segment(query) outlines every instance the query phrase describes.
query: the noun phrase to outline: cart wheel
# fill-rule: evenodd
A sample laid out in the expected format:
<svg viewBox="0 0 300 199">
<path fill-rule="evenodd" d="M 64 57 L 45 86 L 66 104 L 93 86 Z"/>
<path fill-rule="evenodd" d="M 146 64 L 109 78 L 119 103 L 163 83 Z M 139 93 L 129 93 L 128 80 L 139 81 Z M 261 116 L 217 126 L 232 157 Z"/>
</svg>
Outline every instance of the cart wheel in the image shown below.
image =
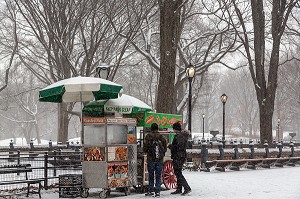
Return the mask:
<svg viewBox="0 0 300 199">
<path fill-rule="evenodd" d="M 104 198 L 106 198 L 110 196 L 110 189 L 103 189 L 101 192 L 100 190 L 99 197 L 103 199 Z"/>
<path fill-rule="evenodd" d="M 128 196 L 130 192 L 129 193 L 129 189 L 130 188 L 126 187 L 125 186 L 124 191 L 125 196 Z"/>
<path fill-rule="evenodd" d="M 109 188 L 106 192 L 106 197 L 109 197 L 111 193 L 111 190 Z"/>
<path fill-rule="evenodd" d="M 87 198 L 89 195 L 89 190 L 85 188 L 83 188 L 82 190 L 81 188 L 80 196 L 83 198 Z"/>
<path fill-rule="evenodd" d="M 163 180 L 163 182 L 164 184 L 167 189 L 176 189 L 177 187 L 177 179 L 174 173 L 174 170 L 172 164 L 172 160 L 169 160 L 164 163 L 162 174 Z"/>
<path fill-rule="evenodd" d="M 99 196 L 101 199 L 105 199 L 108 195 L 108 191 L 106 190 L 102 190 L 104 191 L 100 191 Z"/>
</svg>

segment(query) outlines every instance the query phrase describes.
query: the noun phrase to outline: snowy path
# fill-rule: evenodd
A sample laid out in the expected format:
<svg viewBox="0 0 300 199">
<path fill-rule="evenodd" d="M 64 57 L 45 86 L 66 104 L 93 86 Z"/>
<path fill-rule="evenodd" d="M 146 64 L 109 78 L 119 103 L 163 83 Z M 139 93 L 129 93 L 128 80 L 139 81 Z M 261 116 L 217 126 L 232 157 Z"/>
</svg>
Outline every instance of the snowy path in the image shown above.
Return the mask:
<svg viewBox="0 0 300 199">
<path fill-rule="evenodd" d="M 171 190 L 161 192 L 161 198 L 166 199 L 171 199 L 187 197 L 187 199 L 197 199 L 201 198 L 208 199 L 283 199 L 296 199 L 300 198 L 300 166 L 295 167 L 290 167 L 252 170 L 231 171 L 227 171 L 223 173 L 215 171 L 209 173 L 201 172 L 193 172 L 183 171 L 192 189 L 192 192 L 190 196 L 170 195 Z M 145 198 L 152 198 L 150 197 L 146 197 L 142 194 L 131 193 L 128 197 L 122 193 L 116 192 L 112 192 L 110 198 L 136 199 Z M 59 199 L 57 192 L 42 190 L 42 198 L 47 199 Z M 89 198 L 99 198 L 98 194 L 101 189 L 92 189 Z M 30 198 L 38 198 L 38 195 L 31 195 Z M 21 198 L 26 198 L 25 196 Z"/>
</svg>

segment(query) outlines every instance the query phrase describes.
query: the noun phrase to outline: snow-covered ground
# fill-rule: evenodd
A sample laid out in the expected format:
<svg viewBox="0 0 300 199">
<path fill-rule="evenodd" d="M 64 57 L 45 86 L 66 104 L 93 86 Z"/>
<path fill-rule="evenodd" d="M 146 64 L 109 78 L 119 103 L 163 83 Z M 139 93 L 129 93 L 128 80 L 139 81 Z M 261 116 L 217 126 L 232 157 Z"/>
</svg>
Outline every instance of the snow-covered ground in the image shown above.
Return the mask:
<svg viewBox="0 0 300 199">
<path fill-rule="evenodd" d="M 204 172 L 197 172 L 183 171 L 192 189 L 190 196 L 171 195 L 172 190 L 161 191 L 161 198 L 168 199 L 182 198 L 186 197 L 189 199 L 252 199 L 295 199 L 300 198 L 300 166 L 292 167 L 286 167 L 282 168 L 277 168 L 265 169 L 259 168 L 256 170 L 249 170 L 243 169 L 239 171 L 227 171 L 223 173 L 218 171 Z M 142 194 L 132 193 L 128 196 L 124 196 L 124 193 L 116 192 L 112 192 L 110 198 L 138 199 L 143 198 L 152 198 L 150 197 L 146 197 Z M 42 199 L 58 199 L 59 197 L 57 188 L 53 190 L 42 191 Z M 91 189 L 89 198 L 99 198 L 99 192 L 102 189 Z M 38 195 L 30 195 L 30 198 L 38 199 Z M 25 194 L 21 196 L 15 197 L 25 199 Z"/>
</svg>

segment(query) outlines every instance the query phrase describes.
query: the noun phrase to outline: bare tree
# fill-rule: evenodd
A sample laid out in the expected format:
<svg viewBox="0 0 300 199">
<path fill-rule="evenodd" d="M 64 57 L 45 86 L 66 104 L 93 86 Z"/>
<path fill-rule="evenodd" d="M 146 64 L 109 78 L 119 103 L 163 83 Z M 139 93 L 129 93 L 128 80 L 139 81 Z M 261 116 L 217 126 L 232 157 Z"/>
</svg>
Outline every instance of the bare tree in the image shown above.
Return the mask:
<svg viewBox="0 0 300 199">
<path fill-rule="evenodd" d="M 256 93 L 253 85 L 251 85 L 252 81 L 250 74 L 247 68 L 243 68 L 236 71 L 227 71 L 224 79 L 222 83 L 223 87 L 222 89 L 230 98 L 230 103 L 226 106 L 231 105 L 227 109 L 228 115 L 230 115 L 226 121 L 231 121 L 232 127 L 239 128 L 242 134 L 240 135 L 244 136 L 247 131 L 250 137 L 254 137 L 254 132 L 257 132 L 259 114 L 257 102 L 254 97 Z"/>
<path fill-rule="evenodd" d="M 37 139 L 37 143 L 41 143 L 41 137 L 39 128 L 38 117 L 38 99 L 37 101 L 38 96 L 36 91 L 38 87 L 37 86 L 37 82 L 34 76 L 30 72 L 23 68 L 19 65 L 17 65 L 12 68 L 12 72 L 10 75 L 10 82 L 11 86 L 0 96 L 6 99 L 6 104 L 1 107 L 0 111 L 0 115 L 3 121 L 9 125 L 13 126 L 13 128 L 8 135 L 16 137 L 20 135 L 25 138 L 28 144 L 32 139 Z"/>
<path fill-rule="evenodd" d="M 109 64 L 115 57 L 122 58 L 120 54 L 124 49 L 123 41 L 115 34 L 109 22 L 106 12 L 107 7 L 104 1 L 73 1 L 69 0 L 49 1 L 15 1 L 15 2 L 21 15 L 18 20 L 18 27 L 22 36 L 20 51 L 19 50 L 18 57 L 25 66 L 42 82 L 46 84 L 50 84 L 59 80 L 75 76 L 91 76 L 98 63 L 107 61 Z M 68 125 L 71 117 L 68 113 L 72 112 L 75 103 L 62 103 L 58 105 L 58 119 L 59 123 L 58 128 L 58 141 L 65 142 L 68 138 Z M 118 6 L 122 3 L 118 1 Z"/>
<path fill-rule="evenodd" d="M 300 107 L 300 94 L 299 89 L 300 75 L 299 71 L 300 71 L 299 63 L 295 60 L 287 63 L 281 66 L 279 72 L 280 76 L 278 86 L 278 90 L 276 96 L 277 100 L 276 101 L 276 115 L 279 120 L 280 118 L 280 128 L 281 126 L 280 136 L 282 136 L 282 132 L 284 131 L 297 132 L 297 141 L 300 137 L 300 130 L 299 121 L 300 117 L 299 113 Z"/>
<path fill-rule="evenodd" d="M 0 86 L 0 92 L 6 88 L 8 84 L 10 68 L 12 67 L 13 62 L 14 58 L 17 53 L 18 47 L 17 29 L 16 18 L 16 8 L 14 4 L 9 0 L 6 0 L 7 9 L 8 13 L 4 15 L 2 20 L 4 20 L 9 19 L 12 23 L 12 39 L 9 41 L 12 41 L 13 45 L 11 49 L 12 49 L 12 51 L 10 57 L 8 66 L 5 72 L 4 84 L 1 88 Z"/>
<path fill-rule="evenodd" d="M 122 50 L 119 57 L 114 60 L 114 70 L 110 77 L 111 79 L 116 77 L 116 79 L 122 83 L 126 93 L 136 96 L 150 105 L 155 106 L 155 99 L 153 102 L 152 98 L 156 93 L 156 88 L 153 84 L 157 85 L 156 80 L 159 68 L 157 60 L 148 54 L 150 48 L 155 46 L 158 42 L 148 40 L 148 35 L 151 35 L 151 29 L 157 21 L 156 21 L 151 18 L 157 18 L 157 2 L 152 0 L 148 1 L 139 1 L 141 0 L 128 1 L 124 0 L 119 3 L 119 1 L 110 1 L 107 5 L 110 9 L 106 9 L 106 13 L 115 32 L 124 39 L 124 46 L 122 46 Z M 114 72 L 119 68 L 123 69 L 118 71 L 118 75 Z M 139 47 L 141 46 L 146 46 L 145 50 Z M 140 86 L 142 82 L 144 86 Z M 145 32 L 148 30 L 149 34 Z M 151 49 L 155 51 L 154 48 Z"/>
<path fill-rule="evenodd" d="M 251 0 L 249 4 L 244 1 L 233 0 L 231 5 L 227 5 L 227 8 L 233 7 L 239 22 L 241 26 L 235 26 L 237 32 L 245 50 L 245 56 L 247 59 L 252 79 L 255 86 L 259 108 L 260 122 L 260 139 L 271 141 L 272 139 L 272 121 L 274 110 L 274 104 L 278 78 L 278 68 L 279 64 L 281 39 L 284 32 L 291 12 L 299 1 L 297 0 L 291 0 L 289 1 L 283 0 L 263 1 Z M 246 21 L 249 25 L 248 16 L 252 16 L 252 27 L 246 26 Z M 227 9 L 228 13 L 231 17 L 231 23 L 234 24 L 235 22 L 230 9 Z M 266 41 L 271 43 L 269 60 L 267 57 L 269 50 L 269 46 L 266 45 Z M 266 7 L 271 8 L 271 13 L 268 13 Z M 251 7 L 251 12 L 246 8 Z"/>
<path fill-rule="evenodd" d="M 151 66 L 159 72 L 159 78 L 157 99 L 156 108 L 158 112 L 164 112 L 182 114 L 186 106 L 188 97 L 187 78 L 185 74 L 185 68 L 191 62 L 196 68 L 196 77 L 193 83 L 193 105 L 197 101 L 197 97 L 203 81 L 202 74 L 207 71 L 209 67 L 217 64 L 229 67 L 223 60 L 228 53 L 236 51 L 239 47 L 236 43 L 236 36 L 230 24 L 221 19 L 222 13 L 216 13 L 220 8 L 221 4 L 217 3 L 216 6 L 209 6 L 205 7 L 203 2 L 193 1 L 160 1 L 159 7 L 160 13 L 160 24 L 158 29 L 156 13 L 154 9 L 145 20 L 143 28 L 141 30 L 141 36 L 137 39 L 145 41 L 143 43 L 135 41 L 131 43 L 139 53 L 144 56 Z"/>
</svg>

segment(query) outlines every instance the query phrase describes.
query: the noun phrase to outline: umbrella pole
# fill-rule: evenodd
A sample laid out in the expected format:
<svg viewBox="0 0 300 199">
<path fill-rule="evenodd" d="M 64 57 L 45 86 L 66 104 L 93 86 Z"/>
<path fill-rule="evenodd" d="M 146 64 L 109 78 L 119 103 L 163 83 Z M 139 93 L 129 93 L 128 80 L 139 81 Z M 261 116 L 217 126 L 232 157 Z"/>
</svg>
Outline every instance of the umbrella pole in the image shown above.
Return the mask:
<svg viewBox="0 0 300 199">
<path fill-rule="evenodd" d="M 80 115 L 81 129 L 81 143 L 83 147 L 84 143 L 84 138 L 83 127 L 83 123 L 82 118 L 83 120 L 82 107 L 83 109 L 82 100 L 82 94 L 80 91 Z"/>
</svg>

